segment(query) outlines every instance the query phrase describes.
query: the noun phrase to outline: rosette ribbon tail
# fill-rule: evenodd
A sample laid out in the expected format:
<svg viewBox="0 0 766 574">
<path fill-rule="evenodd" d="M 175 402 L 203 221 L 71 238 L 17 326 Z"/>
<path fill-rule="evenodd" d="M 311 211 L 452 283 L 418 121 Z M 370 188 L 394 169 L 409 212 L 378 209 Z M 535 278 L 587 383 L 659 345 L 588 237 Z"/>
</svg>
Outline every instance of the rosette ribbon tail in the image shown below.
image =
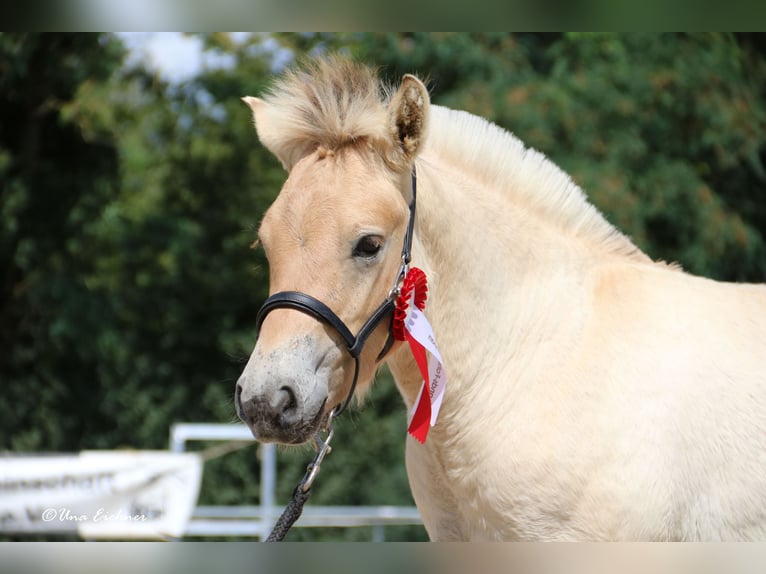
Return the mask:
<svg viewBox="0 0 766 574">
<path fill-rule="evenodd" d="M 430 393 L 426 387 L 425 381 L 429 381 L 428 362 L 425 349 L 407 330 L 405 337 L 410 346 L 412 352 L 424 382 L 421 386 L 418 396 L 412 411 L 411 420 L 408 429 L 409 434 L 421 443 L 425 443 L 430 426 L 432 410 L 430 396 L 424 398 L 424 393 Z"/>
<path fill-rule="evenodd" d="M 419 443 L 425 443 L 430 427 L 435 425 L 446 385 L 446 374 L 433 331 L 423 312 L 427 296 L 427 286 L 426 277 L 422 270 L 412 267 L 404 280 L 394 313 L 393 332 L 395 338 L 408 343 L 423 380 L 421 388 L 412 411 L 408 431 Z"/>
</svg>

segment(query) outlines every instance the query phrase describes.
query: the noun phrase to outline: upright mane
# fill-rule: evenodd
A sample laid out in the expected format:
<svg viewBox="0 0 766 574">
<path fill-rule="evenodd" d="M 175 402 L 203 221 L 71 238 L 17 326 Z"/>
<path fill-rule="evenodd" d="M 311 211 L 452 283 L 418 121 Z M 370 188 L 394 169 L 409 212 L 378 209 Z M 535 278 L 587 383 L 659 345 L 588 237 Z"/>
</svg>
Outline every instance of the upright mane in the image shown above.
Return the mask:
<svg viewBox="0 0 766 574">
<path fill-rule="evenodd" d="M 527 147 L 511 133 L 473 114 L 431 106 L 427 145 L 434 153 L 461 167 L 489 186 L 518 199 L 525 207 L 561 227 L 565 232 L 597 242 L 611 252 L 644 261 L 648 259 L 629 239 L 606 220 L 569 176 L 541 153 Z M 338 56 L 309 62 L 284 74 L 263 98 L 269 104 L 270 124 L 279 128 L 266 136 L 270 148 L 288 169 L 301 158 L 319 147 L 334 150 L 351 145 L 369 145 L 391 165 L 396 163 L 387 108 L 394 90 L 382 84 L 374 69 Z"/>
<path fill-rule="evenodd" d="M 643 261 L 649 258 L 634 245 L 631 240 L 606 220 L 596 207 L 589 203 L 584 192 L 567 174 L 540 152 L 526 147 L 516 136 L 480 117 L 467 112 L 432 105 L 430 126 L 427 144 L 433 153 L 446 160 L 452 165 L 463 169 L 490 187 L 517 199 L 524 207 L 558 226 L 565 232 L 594 241 L 604 246 L 607 251 Z"/>
</svg>

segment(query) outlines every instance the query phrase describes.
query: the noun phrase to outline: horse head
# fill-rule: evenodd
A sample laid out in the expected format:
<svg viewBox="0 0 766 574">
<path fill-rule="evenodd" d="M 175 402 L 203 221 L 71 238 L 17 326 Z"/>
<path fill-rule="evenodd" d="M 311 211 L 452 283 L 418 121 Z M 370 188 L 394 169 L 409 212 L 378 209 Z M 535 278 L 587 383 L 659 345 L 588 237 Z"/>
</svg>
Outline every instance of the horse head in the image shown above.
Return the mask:
<svg viewBox="0 0 766 574">
<path fill-rule="evenodd" d="M 326 306 L 352 334 L 358 332 L 389 294 L 401 263 L 401 248 L 409 225 L 410 172 L 425 137 L 429 106 L 428 93 L 421 80 L 406 74 L 398 90 L 385 93 L 375 76 L 365 68 L 346 61 L 316 62 L 311 69 L 290 73 L 263 98 L 243 97 L 251 109 L 260 142 L 278 158 L 289 174 L 280 192 L 262 219 L 257 235 L 269 262 L 270 294 L 286 292 L 304 294 Z M 348 353 L 348 341 L 338 329 L 314 316 L 285 306 L 270 310 L 263 318 L 255 348 L 235 388 L 235 403 L 238 414 L 260 441 L 296 444 L 309 440 L 352 391 L 358 374 L 358 389 L 364 391 L 388 351 L 390 320 L 379 321 L 368 335 L 356 359 Z"/>
</svg>

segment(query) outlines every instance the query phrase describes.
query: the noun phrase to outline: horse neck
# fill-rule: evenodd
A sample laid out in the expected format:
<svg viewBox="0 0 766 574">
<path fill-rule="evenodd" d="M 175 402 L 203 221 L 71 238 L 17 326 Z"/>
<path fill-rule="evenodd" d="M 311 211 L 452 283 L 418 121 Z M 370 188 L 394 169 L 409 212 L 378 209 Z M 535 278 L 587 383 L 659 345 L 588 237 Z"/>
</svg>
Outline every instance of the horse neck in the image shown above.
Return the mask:
<svg viewBox="0 0 766 574">
<path fill-rule="evenodd" d="M 607 247 L 567 232 L 535 211 L 526 209 L 500 190 L 487 185 L 474 175 L 435 155 L 426 154 L 418 161 L 418 199 L 413 264 L 424 269 L 430 282 L 426 315 L 433 327 L 448 374 L 450 393 L 467 392 L 471 386 L 482 383 L 482 374 L 501 371 L 523 340 L 545 341 L 569 319 L 572 325 L 578 324 L 578 297 L 584 297 L 583 280 L 594 262 L 615 256 Z M 411 406 L 417 395 L 421 379 L 407 351 L 400 348 L 390 364 L 406 403 Z M 523 361 L 529 361 L 535 353 L 544 353 L 544 345 L 526 346 Z M 507 348 L 511 353 L 498 352 L 499 347 Z"/>
</svg>

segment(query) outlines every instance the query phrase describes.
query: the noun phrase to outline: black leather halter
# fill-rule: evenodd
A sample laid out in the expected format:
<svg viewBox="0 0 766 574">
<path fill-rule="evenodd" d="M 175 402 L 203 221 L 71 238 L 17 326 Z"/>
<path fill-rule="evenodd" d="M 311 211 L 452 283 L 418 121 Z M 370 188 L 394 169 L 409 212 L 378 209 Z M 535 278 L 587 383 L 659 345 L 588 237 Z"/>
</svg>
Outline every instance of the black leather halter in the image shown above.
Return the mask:
<svg viewBox="0 0 766 574">
<path fill-rule="evenodd" d="M 408 270 L 411 259 L 411 249 L 414 227 L 416 203 L 416 173 L 413 165 L 411 176 L 412 197 L 409 207 L 409 219 L 401 254 L 401 264 L 394 285 L 383 302 L 367 320 L 355 336 L 340 318 L 326 305 L 311 295 L 296 291 L 282 291 L 269 296 L 260 309 L 256 319 L 256 328 L 259 330 L 268 313 L 278 308 L 289 308 L 303 312 L 327 324 L 340 334 L 347 346 L 347 350 L 354 360 L 354 378 L 348 394 L 344 402 L 334 407 L 331 412 L 333 419 L 346 409 L 353 395 L 358 379 L 361 353 L 368 338 L 381 322 L 388 318 L 389 322 L 389 332 L 387 341 L 377 358 L 378 362 L 388 353 L 394 341 L 391 328 L 393 312 L 401 283 Z"/>
</svg>

